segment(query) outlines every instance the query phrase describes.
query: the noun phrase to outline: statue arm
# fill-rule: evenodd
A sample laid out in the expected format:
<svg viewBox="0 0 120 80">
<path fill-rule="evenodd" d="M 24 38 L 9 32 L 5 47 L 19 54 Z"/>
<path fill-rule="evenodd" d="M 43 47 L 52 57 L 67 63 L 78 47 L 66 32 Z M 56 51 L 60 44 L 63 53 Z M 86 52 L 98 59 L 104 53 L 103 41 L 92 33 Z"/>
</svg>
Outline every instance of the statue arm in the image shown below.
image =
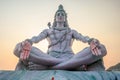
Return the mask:
<svg viewBox="0 0 120 80">
<path fill-rule="evenodd" d="M 92 38 L 87 37 L 89 36 L 84 36 L 76 31 L 74 29 L 73 34 L 73 38 L 74 38 L 81 41 L 85 43 L 87 42 L 90 46 L 90 48 L 92 52 L 92 54 L 97 56 L 102 55 L 101 49 L 100 48 L 100 44 L 99 40 Z"/>
<path fill-rule="evenodd" d="M 88 42 L 92 39 L 87 36 L 84 36 L 80 33 L 76 32 L 78 31 L 72 30 L 73 34 L 72 35 L 74 39 L 79 40 L 85 43 L 90 43 Z"/>
<path fill-rule="evenodd" d="M 21 42 L 20 43 L 16 45 L 14 52 L 14 53 L 18 58 L 19 56 L 22 61 L 26 60 L 29 56 L 32 44 L 34 43 L 38 43 L 40 41 L 44 39 L 48 36 L 48 30 L 47 29 L 43 31 L 37 36 L 35 36 L 30 39 L 26 39 L 25 41 Z"/>
<path fill-rule="evenodd" d="M 37 43 L 42 40 L 46 38 L 47 38 L 48 34 L 48 29 L 46 29 L 42 31 L 38 36 L 34 36 L 30 39 L 27 40 L 31 42 L 32 43 L 30 44 Z"/>
</svg>

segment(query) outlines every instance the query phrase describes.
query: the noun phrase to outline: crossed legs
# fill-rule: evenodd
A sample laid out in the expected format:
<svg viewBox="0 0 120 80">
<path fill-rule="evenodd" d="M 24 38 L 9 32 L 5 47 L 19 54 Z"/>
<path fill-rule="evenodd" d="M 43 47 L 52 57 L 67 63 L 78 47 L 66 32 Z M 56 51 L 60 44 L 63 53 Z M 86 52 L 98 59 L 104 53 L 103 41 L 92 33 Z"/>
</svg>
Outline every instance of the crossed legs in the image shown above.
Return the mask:
<svg viewBox="0 0 120 80">
<path fill-rule="evenodd" d="M 33 63 L 41 65 L 42 69 L 43 67 L 47 68 L 46 67 L 48 68 L 48 66 L 52 66 L 60 63 L 65 60 L 61 59 L 58 59 L 51 56 L 47 54 L 46 54 L 38 49 L 39 48 L 33 47 L 32 46 L 30 53 L 28 61 L 30 62 L 34 62 Z M 14 50 L 14 54 L 19 58 L 20 58 L 21 50 L 21 43 L 18 43 L 15 48 Z M 19 66 L 23 66 L 19 64 L 22 62 L 20 61 L 22 60 L 20 60 L 17 66 L 20 70 L 22 68 Z"/>
<path fill-rule="evenodd" d="M 89 64 L 93 63 L 98 60 L 102 58 L 102 57 L 106 55 L 107 52 L 105 47 L 103 46 L 105 45 L 100 45 L 101 52 L 102 54 L 97 56 L 92 54 L 91 49 L 90 51 L 90 47 L 88 47 L 84 49 L 80 52 L 75 55 L 69 60 L 61 63 L 52 67 L 52 69 L 63 69 L 61 70 L 68 69 L 73 69 L 85 64 L 89 65 Z"/>
<path fill-rule="evenodd" d="M 32 47 L 31 50 L 29 57 L 29 61 L 40 65 L 46 69 L 48 69 L 49 66 L 53 66 L 49 68 L 52 69 L 64 69 L 62 70 L 67 69 L 73 69 L 85 64 L 87 64 L 87 65 L 92 63 L 100 59 L 104 56 L 105 56 L 107 52 L 104 46 L 102 45 L 100 45 L 101 52 L 102 54 L 98 56 L 93 55 L 90 49 L 90 47 L 88 47 L 84 49 L 80 52 L 75 55 L 70 59 L 66 61 L 62 59 L 55 58 L 49 55 L 44 53 L 37 48 L 36 47 Z M 14 53 L 18 58 L 20 55 L 20 44 L 17 44 L 17 45 L 14 51 Z"/>
</svg>

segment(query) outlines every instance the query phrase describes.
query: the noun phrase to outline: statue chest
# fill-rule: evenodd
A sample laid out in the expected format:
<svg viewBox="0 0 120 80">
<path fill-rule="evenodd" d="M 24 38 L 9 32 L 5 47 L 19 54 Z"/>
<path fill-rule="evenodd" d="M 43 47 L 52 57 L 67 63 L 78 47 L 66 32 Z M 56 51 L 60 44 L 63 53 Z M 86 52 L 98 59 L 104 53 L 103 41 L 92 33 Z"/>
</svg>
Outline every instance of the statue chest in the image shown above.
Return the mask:
<svg viewBox="0 0 120 80">
<path fill-rule="evenodd" d="M 72 37 L 71 33 L 68 33 L 68 32 L 64 30 L 65 31 L 61 31 L 53 30 L 55 31 L 51 31 L 49 34 L 49 38 L 51 41 L 56 40 L 62 40 L 62 41 L 67 40 L 71 40 L 72 38 Z M 63 40 L 63 39 L 64 39 L 65 40 Z"/>
</svg>

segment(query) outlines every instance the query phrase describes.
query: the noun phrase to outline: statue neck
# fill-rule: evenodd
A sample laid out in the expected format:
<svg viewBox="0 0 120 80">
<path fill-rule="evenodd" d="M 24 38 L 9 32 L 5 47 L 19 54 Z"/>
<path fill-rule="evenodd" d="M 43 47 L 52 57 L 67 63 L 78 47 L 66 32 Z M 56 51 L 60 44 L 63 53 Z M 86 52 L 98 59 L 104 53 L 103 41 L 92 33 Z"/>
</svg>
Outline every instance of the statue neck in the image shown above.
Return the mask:
<svg viewBox="0 0 120 80">
<path fill-rule="evenodd" d="M 53 28 L 53 29 L 61 31 L 62 30 L 66 30 L 70 28 L 66 26 L 64 26 L 64 22 L 56 22 L 56 26 L 54 27 Z"/>
<path fill-rule="evenodd" d="M 57 27 L 64 27 L 64 22 L 57 22 L 56 28 Z"/>
</svg>

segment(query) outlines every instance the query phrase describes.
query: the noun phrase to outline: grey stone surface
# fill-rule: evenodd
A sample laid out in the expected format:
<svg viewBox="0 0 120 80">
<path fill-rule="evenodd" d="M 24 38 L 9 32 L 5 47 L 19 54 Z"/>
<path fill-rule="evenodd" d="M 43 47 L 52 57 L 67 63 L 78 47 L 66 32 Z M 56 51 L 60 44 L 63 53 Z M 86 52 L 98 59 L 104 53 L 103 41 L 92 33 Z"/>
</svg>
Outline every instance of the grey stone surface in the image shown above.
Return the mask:
<svg viewBox="0 0 120 80">
<path fill-rule="evenodd" d="M 120 72 L 118 71 L 111 72 L 105 71 L 97 71 L 99 72 L 95 71 L 88 71 L 84 72 L 80 71 L 73 71 L 57 70 L 43 70 L 39 71 L 0 71 L 0 80 L 52 80 L 52 77 L 54 77 L 54 80 L 120 80 Z"/>
</svg>

